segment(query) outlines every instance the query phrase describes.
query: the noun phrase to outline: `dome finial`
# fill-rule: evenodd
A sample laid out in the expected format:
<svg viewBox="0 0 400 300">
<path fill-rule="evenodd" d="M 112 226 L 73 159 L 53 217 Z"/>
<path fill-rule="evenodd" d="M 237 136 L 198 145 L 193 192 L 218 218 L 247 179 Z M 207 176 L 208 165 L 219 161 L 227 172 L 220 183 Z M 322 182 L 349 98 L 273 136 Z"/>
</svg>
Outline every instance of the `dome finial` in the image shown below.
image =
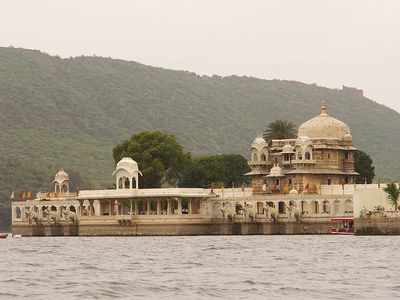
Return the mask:
<svg viewBox="0 0 400 300">
<path fill-rule="evenodd" d="M 328 115 L 326 102 L 324 100 L 321 105 L 321 111 L 320 115 L 322 116 L 326 116 Z"/>
</svg>

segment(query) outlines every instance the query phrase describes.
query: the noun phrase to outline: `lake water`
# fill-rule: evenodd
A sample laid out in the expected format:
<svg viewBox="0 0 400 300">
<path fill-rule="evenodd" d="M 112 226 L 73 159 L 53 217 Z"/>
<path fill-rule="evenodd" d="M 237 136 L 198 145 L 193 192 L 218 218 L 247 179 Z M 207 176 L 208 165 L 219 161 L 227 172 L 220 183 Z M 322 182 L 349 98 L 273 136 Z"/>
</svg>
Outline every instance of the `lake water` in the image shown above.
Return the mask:
<svg viewBox="0 0 400 300">
<path fill-rule="evenodd" d="M 400 237 L 301 236 L 203 236 L 199 237 L 129 237 L 83 238 L 79 237 L 59 238 L 28 238 L 0 240 L 0 299 L 28 298 L 33 299 L 130 299 L 135 298 L 158 299 L 374 299 L 394 299 L 400 297 Z"/>
</svg>

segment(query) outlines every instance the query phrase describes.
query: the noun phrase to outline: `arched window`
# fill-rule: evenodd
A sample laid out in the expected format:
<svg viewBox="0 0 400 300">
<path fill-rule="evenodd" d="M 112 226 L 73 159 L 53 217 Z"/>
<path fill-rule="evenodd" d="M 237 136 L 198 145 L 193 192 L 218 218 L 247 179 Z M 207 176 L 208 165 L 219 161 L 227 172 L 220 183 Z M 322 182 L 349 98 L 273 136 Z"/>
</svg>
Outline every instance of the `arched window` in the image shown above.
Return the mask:
<svg viewBox="0 0 400 300">
<path fill-rule="evenodd" d="M 62 187 L 62 191 L 63 193 L 67 193 L 68 191 L 68 185 L 67 184 L 63 184 Z"/>
<path fill-rule="evenodd" d="M 125 189 L 129 189 L 130 187 L 130 182 L 129 178 L 125 177 L 124 183 L 124 187 Z"/>
<path fill-rule="evenodd" d="M 311 160 L 311 154 L 308 150 L 305 154 L 305 160 Z"/>
<path fill-rule="evenodd" d="M 21 210 L 21 208 L 20 207 L 16 207 L 16 218 L 19 219 L 20 219 L 22 215 Z"/>
<path fill-rule="evenodd" d="M 298 160 L 302 160 L 303 158 L 303 156 L 300 150 L 299 152 L 298 150 L 297 154 L 297 158 Z"/>
<path fill-rule="evenodd" d="M 123 177 L 119 178 L 118 183 L 118 188 L 122 189 L 123 187 L 123 178 L 121 178 Z"/>
<path fill-rule="evenodd" d="M 281 201 L 279 202 L 278 203 L 278 213 L 281 214 L 285 214 L 285 207 L 286 209 L 285 204 L 285 202 Z"/>
<path fill-rule="evenodd" d="M 256 152 L 254 151 L 252 154 L 252 161 L 258 161 L 258 156 Z"/>
<path fill-rule="evenodd" d="M 325 213 L 329 214 L 330 212 L 329 205 L 329 201 L 325 200 L 324 202 L 323 200 L 323 213 Z"/>
<path fill-rule="evenodd" d="M 266 160 L 266 156 L 267 155 L 263 154 L 261 156 L 261 161 L 265 162 Z"/>
</svg>

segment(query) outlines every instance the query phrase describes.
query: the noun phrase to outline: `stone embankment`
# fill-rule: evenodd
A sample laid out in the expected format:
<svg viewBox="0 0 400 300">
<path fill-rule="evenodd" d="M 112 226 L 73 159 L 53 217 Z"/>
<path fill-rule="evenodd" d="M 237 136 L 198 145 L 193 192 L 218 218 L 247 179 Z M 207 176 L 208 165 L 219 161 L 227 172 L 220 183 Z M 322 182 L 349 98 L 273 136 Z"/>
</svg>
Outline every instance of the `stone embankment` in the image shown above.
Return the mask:
<svg viewBox="0 0 400 300">
<path fill-rule="evenodd" d="M 400 217 L 393 217 L 381 216 L 379 217 L 367 217 L 359 218 L 355 219 L 355 231 L 356 235 L 400 235 Z"/>
</svg>

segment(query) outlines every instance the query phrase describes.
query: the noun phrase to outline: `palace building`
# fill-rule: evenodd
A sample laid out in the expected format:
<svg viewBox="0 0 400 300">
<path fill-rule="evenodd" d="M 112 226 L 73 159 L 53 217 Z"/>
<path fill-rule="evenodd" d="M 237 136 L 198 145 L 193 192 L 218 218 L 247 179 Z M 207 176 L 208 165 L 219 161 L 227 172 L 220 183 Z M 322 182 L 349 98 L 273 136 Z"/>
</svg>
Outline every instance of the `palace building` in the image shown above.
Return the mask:
<svg viewBox="0 0 400 300">
<path fill-rule="evenodd" d="M 253 192 L 257 194 L 269 193 L 316 194 L 320 193 L 321 185 L 336 185 L 351 184 L 355 182 L 355 178 L 358 174 L 355 169 L 353 152 L 357 149 L 353 146 L 351 130 L 346 124 L 329 115 L 326 105 L 322 105 L 320 114 L 300 125 L 296 139 L 273 140 L 268 143 L 261 137 L 256 137 L 251 145 L 249 165 L 252 171 L 246 175 L 251 176 Z"/>
<path fill-rule="evenodd" d="M 291 139 L 266 141 L 261 137 L 257 137 L 251 145 L 249 164 L 252 171 L 245 175 L 251 176 L 251 188 L 204 189 L 200 188 L 164 188 L 142 189 L 138 187 L 141 179 L 140 165 L 131 158 L 125 157 L 118 162 L 112 174 L 113 189 L 84 190 L 74 191 L 70 189 L 70 178 L 62 168 L 56 173 L 50 192 L 37 192 L 36 197 L 29 196 L 11 200 L 13 234 L 30 235 L 170 235 L 231 234 L 307 234 L 326 233 L 330 231 L 332 218 L 350 218 L 360 215 L 361 211 L 373 209 L 377 204 L 384 205 L 387 200 L 382 185 L 357 185 L 354 158 L 354 148 L 350 128 L 344 123 L 330 116 L 324 104 L 319 115 L 304 123 L 298 129 L 297 138 Z"/>
</svg>

